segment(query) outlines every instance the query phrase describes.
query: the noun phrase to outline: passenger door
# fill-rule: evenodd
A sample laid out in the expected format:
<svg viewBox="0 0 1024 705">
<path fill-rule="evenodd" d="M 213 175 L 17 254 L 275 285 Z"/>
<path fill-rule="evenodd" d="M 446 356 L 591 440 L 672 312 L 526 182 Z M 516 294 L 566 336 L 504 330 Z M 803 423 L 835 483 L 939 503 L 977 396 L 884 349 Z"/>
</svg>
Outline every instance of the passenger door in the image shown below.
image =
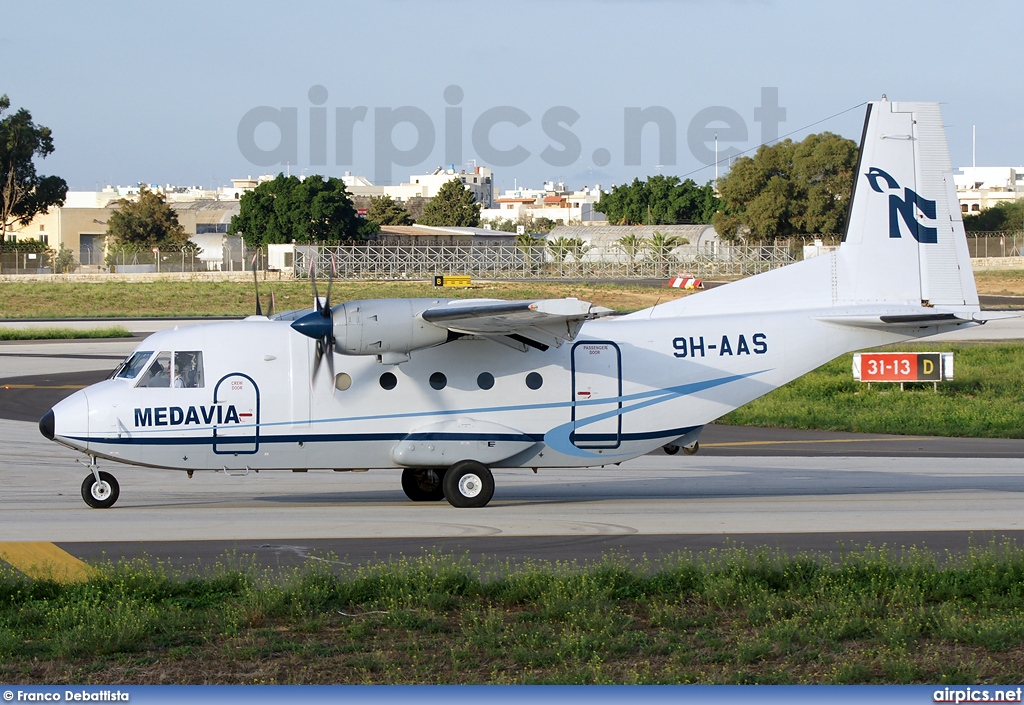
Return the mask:
<svg viewBox="0 0 1024 705">
<path fill-rule="evenodd" d="M 578 342 L 572 348 L 572 396 L 573 444 L 580 449 L 598 449 L 617 448 L 621 441 L 621 358 L 619 348 L 614 342 Z"/>
</svg>

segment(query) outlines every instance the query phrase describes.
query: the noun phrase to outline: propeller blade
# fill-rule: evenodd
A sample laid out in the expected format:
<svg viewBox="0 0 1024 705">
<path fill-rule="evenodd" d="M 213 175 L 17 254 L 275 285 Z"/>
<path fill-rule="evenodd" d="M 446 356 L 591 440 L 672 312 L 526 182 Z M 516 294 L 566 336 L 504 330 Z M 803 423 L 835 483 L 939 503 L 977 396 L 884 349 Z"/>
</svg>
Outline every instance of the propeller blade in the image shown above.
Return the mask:
<svg viewBox="0 0 1024 705">
<path fill-rule="evenodd" d="M 319 313 L 322 309 L 322 305 L 319 298 L 317 288 L 315 274 L 315 257 L 310 259 L 309 268 L 309 277 L 311 281 L 314 296 L 315 310 Z"/>
<path fill-rule="evenodd" d="M 335 259 L 333 253 L 330 258 L 331 266 L 328 286 L 325 306 L 325 310 L 330 310 L 330 300 L 331 290 L 336 272 Z M 325 317 L 329 314 L 324 313 Z"/>
<path fill-rule="evenodd" d="M 268 316 L 273 316 L 275 311 L 275 299 L 274 290 L 271 284 L 270 291 L 270 303 L 269 307 Z"/>
<path fill-rule="evenodd" d="M 315 381 L 324 352 L 322 346 L 322 342 L 319 338 L 316 343 L 314 362 L 312 371 L 311 382 Z"/>
<path fill-rule="evenodd" d="M 258 251 L 255 251 L 251 260 L 254 282 L 256 301 L 256 316 L 262 316 L 263 314 L 261 308 L 258 286 L 258 278 L 255 264 Z"/>
<path fill-rule="evenodd" d="M 326 352 L 327 358 L 327 367 L 330 375 L 331 383 L 334 384 L 335 375 L 334 366 L 334 360 L 333 335 L 331 342 Z"/>
</svg>

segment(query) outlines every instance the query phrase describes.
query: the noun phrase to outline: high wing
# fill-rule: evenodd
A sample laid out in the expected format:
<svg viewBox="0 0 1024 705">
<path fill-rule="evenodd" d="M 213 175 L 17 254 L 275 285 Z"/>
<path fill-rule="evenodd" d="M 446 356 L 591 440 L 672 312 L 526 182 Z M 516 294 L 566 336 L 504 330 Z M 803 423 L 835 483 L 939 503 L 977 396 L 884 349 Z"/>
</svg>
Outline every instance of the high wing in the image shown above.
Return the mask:
<svg viewBox="0 0 1024 705">
<path fill-rule="evenodd" d="M 513 301 L 489 299 L 454 300 L 422 311 L 421 316 L 424 321 L 446 329 L 456 334 L 487 338 L 522 351 L 532 347 L 543 351 L 574 339 L 583 323 L 587 320 L 612 314 L 612 310 L 573 298 Z"/>
</svg>

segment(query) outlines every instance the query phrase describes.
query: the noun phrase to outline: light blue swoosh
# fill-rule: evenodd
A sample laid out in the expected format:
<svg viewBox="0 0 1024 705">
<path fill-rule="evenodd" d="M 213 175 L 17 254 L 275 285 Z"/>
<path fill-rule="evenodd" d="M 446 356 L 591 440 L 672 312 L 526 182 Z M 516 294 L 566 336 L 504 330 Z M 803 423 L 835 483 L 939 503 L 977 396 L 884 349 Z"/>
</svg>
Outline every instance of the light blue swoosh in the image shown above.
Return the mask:
<svg viewBox="0 0 1024 705">
<path fill-rule="evenodd" d="M 634 453 L 613 454 L 603 453 L 599 455 L 576 447 L 571 440 L 571 434 L 577 429 L 610 418 L 661 403 L 670 399 L 688 395 L 760 374 L 760 371 L 691 383 L 622 397 L 623 402 L 647 398 L 624 409 L 614 409 L 588 418 L 581 422 L 574 421 L 554 427 L 545 434 L 544 441 L 551 449 L 566 455 L 579 457 L 596 458 L 632 457 Z M 606 399 L 601 403 L 614 403 L 616 399 Z"/>
</svg>

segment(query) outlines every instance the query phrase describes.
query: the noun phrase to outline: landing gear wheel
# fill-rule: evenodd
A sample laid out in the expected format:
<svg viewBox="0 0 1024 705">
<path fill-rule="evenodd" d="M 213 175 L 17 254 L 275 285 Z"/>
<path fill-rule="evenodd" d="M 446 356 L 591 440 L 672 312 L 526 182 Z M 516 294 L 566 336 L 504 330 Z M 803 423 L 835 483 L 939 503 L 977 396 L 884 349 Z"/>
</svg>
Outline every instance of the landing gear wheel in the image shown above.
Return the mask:
<svg viewBox="0 0 1024 705">
<path fill-rule="evenodd" d="M 666 444 L 663 448 L 664 452 L 669 455 L 674 455 L 678 453 L 680 449 L 680 446 L 672 444 Z"/>
<path fill-rule="evenodd" d="M 486 506 L 492 497 L 494 490 L 494 481 L 490 470 L 484 465 L 476 461 L 466 460 L 455 464 L 448 469 L 443 478 L 444 496 L 452 506 L 460 508 L 477 508 Z"/>
<path fill-rule="evenodd" d="M 119 485 L 115 478 L 109 473 L 100 470 L 99 475 L 100 480 L 99 484 L 92 473 L 88 474 L 82 484 L 81 490 L 82 496 L 87 505 L 93 508 L 102 509 L 113 507 L 119 496 Z"/>
<path fill-rule="evenodd" d="M 414 469 L 404 469 L 402 475 L 402 487 L 409 500 L 420 502 L 431 501 L 438 501 L 445 498 L 442 480 L 445 471 Z"/>
<path fill-rule="evenodd" d="M 693 444 L 687 446 L 683 446 L 683 451 L 688 455 L 693 455 L 698 452 L 700 447 L 698 442 L 695 441 Z"/>
</svg>

